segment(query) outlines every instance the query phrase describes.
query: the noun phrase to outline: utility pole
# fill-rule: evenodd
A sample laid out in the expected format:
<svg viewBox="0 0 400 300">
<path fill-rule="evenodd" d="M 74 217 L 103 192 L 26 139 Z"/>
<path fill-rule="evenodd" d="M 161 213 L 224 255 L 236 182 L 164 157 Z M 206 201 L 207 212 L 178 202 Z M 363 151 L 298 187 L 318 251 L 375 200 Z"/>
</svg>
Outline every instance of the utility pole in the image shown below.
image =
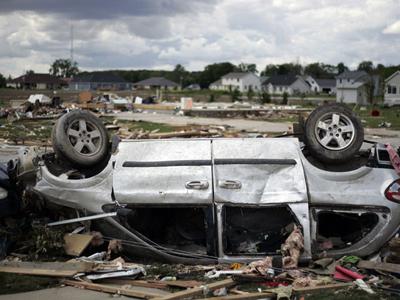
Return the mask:
<svg viewBox="0 0 400 300">
<path fill-rule="evenodd" d="M 74 60 L 73 54 L 74 56 L 73 49 L 74 45 L 73 44 L 74 39 L 73 32 L 74 34 L 73 29 L 73 24 L 71 24 L 70 31 L 70 58 L 72 64 Z"/>
</svg>

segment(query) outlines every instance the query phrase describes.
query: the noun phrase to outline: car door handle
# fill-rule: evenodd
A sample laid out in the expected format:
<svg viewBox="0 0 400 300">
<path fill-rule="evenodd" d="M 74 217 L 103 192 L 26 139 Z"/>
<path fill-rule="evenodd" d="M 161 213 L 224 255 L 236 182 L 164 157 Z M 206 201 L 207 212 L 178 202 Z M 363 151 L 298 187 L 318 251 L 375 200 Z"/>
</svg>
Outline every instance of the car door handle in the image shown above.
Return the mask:
<svg viewBox="0 0 400 300">
<path fill-rule="evenodd" d="M 208 181 L 204 180 L 199 180 L 197 181 L 190 181 L 185 184 L 185 186 L 187 189 L 191 189 L 202 190 L 208 189 L 209 185 Z"/>
<path fill-rule="evenodd" d="M 232 180 L 219 180 L 218 185 L 220 188 L 231 189 L 241 189 L 242 185 L 240 181 Z"/>
</svg>

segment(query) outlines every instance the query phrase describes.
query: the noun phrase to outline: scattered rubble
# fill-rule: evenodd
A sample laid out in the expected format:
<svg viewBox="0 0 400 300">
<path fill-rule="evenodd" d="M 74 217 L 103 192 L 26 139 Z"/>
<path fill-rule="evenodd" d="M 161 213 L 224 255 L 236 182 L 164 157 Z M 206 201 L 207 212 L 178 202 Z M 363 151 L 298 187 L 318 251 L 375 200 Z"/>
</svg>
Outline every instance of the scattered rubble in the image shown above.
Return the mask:
<svg viewBox="0 0 400 300">
<path fill-rule="evenodd" d="M 288 299 L 328 290 L 339 291 L 358 290 L 369 294 L 380 293 L 400 295 L 400 238 L 394 237 L 384 250 L 372 260 L 348 255 L 339 259 L 332 257 L 325 257 L 306 263 L 299 260 L 304 249 L 304 237 L 300 226 L 293 225 L 289 231 L 282 230 L 276 255 L 258 255 L 259 259 L 252 258 L 209 266 L 170 265 L 167 273 L 159 272 L 146 261 L 129 262 L 124 256 L 124 248 L 132 245 L 132 241 L 104 236 L 91 224 L 92 220 L 104 217 L 115 217 L 116 213 L 109 212 L 101 216 L 77 217 L 73 218 L 61 217 L 55 213 L 51 216 L 46 215 L 31 226 L 33 235 L 25 245 L 20 245 L 0 263 L 0 273 L 8 273 L 61 278 L 60 284 L 112 294 L 144 299 L 157 299 L 174 300 L 191 298 L 232 299 L 262 299 L 267 298 Z M 266 134 L 243 132 L 238 132 L 227 126 L 190 126 L 170 132 L 162 132 L 158 129 L 134 129 L 125 122 L 114 120 L 106 128 L 126 139 L 150 139 L 206 137 L 233 137 L 266 136 Z M 335 237 L 330 237 L 317 245 L 324 251 L 334 247 Z M 257 249 L 257 245 L 253 245 L 246 239 L 244 243 L 239 243 L 238 249 L 240 253 L 240 246 Z M 20 114 L 16 112 L 8 113 L 12 122 L 19 122 Z M 392 164 L 399 168 L 398 156 L 392 155 Z M 34 114 L 29 112 L 22 118 L 35 118 Z M 103 99 L 97 99 L 95 104 L 107 102 Z M 52 115 L 48 112 L 41 115 L 46 118 Z M 198 232 L 182 232 L 184 236 Z M 57 260 L 43 263 L 42 259 Z M 246 232 L 244 238 L 248 238 L 252 233 Z M 76 224 L 81 222 L 83 226 L 75 228 Z M 164 247 L 153 243 L 156 249 Z M 263 233 L 266 240 L 268 234 Z M 31 129 L 24 126 L 23 130 Z M 4 254 L 11 252 L 3 250 Z M 38 134 L 32 131 L 31 135 Z"/>
</svg>

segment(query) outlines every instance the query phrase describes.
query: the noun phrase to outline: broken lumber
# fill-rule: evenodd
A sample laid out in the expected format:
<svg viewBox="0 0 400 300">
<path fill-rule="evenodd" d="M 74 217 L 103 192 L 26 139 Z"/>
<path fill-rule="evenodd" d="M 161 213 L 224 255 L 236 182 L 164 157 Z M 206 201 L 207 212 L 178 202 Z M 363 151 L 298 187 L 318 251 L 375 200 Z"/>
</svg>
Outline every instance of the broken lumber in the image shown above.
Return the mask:
<svg viewBox="0 0 400 300">
<path fill-rule="evenodd" d="M 106 279 L 102 279 L 101 281 L 102 285 L 103 283 L 117 285 L 128 285 L 141 287 L 152 288 L 164 289 L 168 287 L 168 285 L 166 282 L 160 281 L 151 280 L 147 281 L 143 280 L 127 279 L 117 278 L 108 278 Z"/>
<path fill-rule="evenodd" d="M 381 263 L 363 260 L 362 260 L 358 263 L 357 267 L 363 269 L 375 270 L 389 272 L 393 273 L 400 274 L 400 264 L 388 263 Z"/>
<path fill-rule="evenodd" d="M 211 133 L 202 131 L 192 130 L 193 131 L 179 132 L 157 133 L 151 133 L 147 136 L 151 139 L 174 138 L 175 137 L 197 137 L 208 136 L 212 135 Z"/>
<path fill-rule="evenodd" d="M 148 280 L 141 280 L 113 278 L 104 279 L 100 282 L 105 283 L 121 285 L 127 285 L 144 287 L 164 289 L 168 287 L 191 288 L 198 286 L 204 285 L 206 283 L 193 280 L 178 280 L 170 281 Z"/>
<path fill-rule="evenodd" d="M 160 297 L 160 294 L 155 292 L 149 291 L 137 290 L 130 288 L 110 286 L 102 284 L 96 284 L 82 281 L 64 280 L 63 282 L 65 285 L 97 291 L 106 293 L 117 294 L 133 297 L 144 299 L 148 299 L 153 298 Z"/>
<path fill-rule="evenodd" d="M 224 280 L 215 282 L 202 286 L 196 287 L 182 291 L 173 293 L 164 297 L 154 298 L 156 300 L 175 300 L 182 299 L 194 296 L 197 296 L 202 294 L 204 290 L 210 290 L 210 291 L 225 287 L 229 287 L 235 285 L 236 283 L 231 279 L 226 279 Z"/>
<path fill-rule="evenodd" d="M 91 271 L 95 265 L 93 263 L 83 262 L 74 263 L 54 262 L 42 262 L 38 263 L 28 262 L 2 262 L 0 265 L 0 272 L 9 273 L 29 275 L 43 276 L 58 277 L 72 277 L 78 273 L 87 272 Z"/>
<path fill-rule="evenodd" d="M 81 234 L 69 233 L 64 236 L 64 249 L 67 255 L 76 256 L 80 256 L 82 253 L 88 246 L 93 239 L 94 237 L 91 235 L 85 234 Z"/>
<path fill-rule="evenodd" d="M 322 290 L 326 290 L 339 289 L 351 287 L 353 286 L 353 283 L 338 283 L 336 284 L 330 284 L 312 287 L 307 287 L 297 288 L 293 287 L 292 291 L 293 293 L 302 294 L 316 292 L 318 292 Z"/>
<path fill-rule="evenodd" d="M 264 292 L 260 293 L 249 293 L 238 295 L 232 295 L 217 297 L 206 298 L 202 298 L 202 300 L 243 300 L 260 299 L 271 298 L 275 298 L 276 294 L 271 292 Z"/>
</svg>

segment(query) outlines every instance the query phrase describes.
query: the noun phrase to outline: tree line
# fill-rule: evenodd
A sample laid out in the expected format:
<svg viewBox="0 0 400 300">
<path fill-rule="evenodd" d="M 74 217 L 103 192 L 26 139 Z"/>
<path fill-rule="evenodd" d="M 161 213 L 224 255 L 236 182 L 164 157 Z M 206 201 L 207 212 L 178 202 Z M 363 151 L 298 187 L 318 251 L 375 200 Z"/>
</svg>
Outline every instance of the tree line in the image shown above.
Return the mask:
<svg viewBox="0 0 400 300">
<path fill-rule="evenodd" d="M 237 65 L 229 62 L 221 62 L 207 65 L 202 71 L 188 71 L 182 64 L 177 64 L 172 71 L 164 70 L 149 70 L 145 69 L 137 70 L 119 70 L 97 71 L 98 72 L 113 72 L 129 82 L 137 82 L 152 77 L 164 77 L 177 83 L 184 87 L 193 84 L 199 84 L 201 88 L 206 88 L 212 83 L 218 80 L 224 75 L 230 72 L 250 72 L 262 76 L 285 75 L 310 75 L 315 78 L 332 79 L 337 75 L 349 69 L 343 62 L 333 65 L 316 62 L 305 65 L 295 63 L 269 64 L 261 71 L 257 70 L 256 64 L 241 63 Z M 73 62 L 68 59 L 57 59 L 50 66 L 49 73 L 58 77 L 65 78 L 71 77 L 92 72 L 80 71 L 77 62 Z M 363 61 L 358 64 L 357 70 L 364 71 L 372 75 L 379 75 L 383 78 L 386 78 L 398 70 L 400 70 L 400 65 L 394 65 L 386 66 L 382 64 L 375 65 L 372 61 Z M 0 74 L 0 87 L 6 87 L 6 78 Z M 35 71 L 30 70 L 26 73 L 31 73 Z"/>
</svg>

